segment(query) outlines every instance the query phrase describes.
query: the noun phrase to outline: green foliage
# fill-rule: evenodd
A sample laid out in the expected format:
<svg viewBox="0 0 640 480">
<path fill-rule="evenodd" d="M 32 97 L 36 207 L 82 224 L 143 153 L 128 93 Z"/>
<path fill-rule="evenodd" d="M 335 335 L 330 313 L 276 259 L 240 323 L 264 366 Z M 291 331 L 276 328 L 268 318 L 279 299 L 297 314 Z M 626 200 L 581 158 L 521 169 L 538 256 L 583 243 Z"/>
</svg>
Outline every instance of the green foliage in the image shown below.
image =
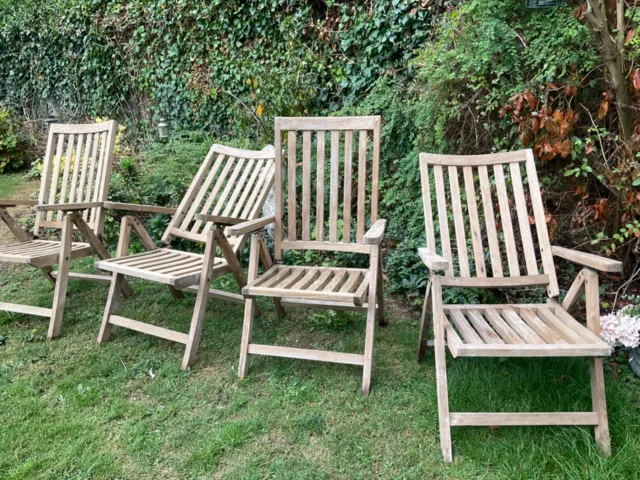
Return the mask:
<svg viewBox="0 0 640 480">
<path fill-rule="evenodd" d="M 336 110 L 347 100 L 357 99 L 381 74 L 391 74 L 405 66 L 413 51 L 424 42 L 428 35 L 432 8 L 417 0 L 384 2 L 350 1 L 306 2 L 299 0 L 221 0 L 210 2 L 191 0 L 149 0 L 134 2 L 119 0 L 54 0 L 43 5 L 34 0 L 0 3 L 0 96 L 14 109 L 43 110 L 45 104 L 53 104 L 67 117 L 106 115 L 128 120 L 131 135 L 147 132 L 162 112 L 178 128 L 206 128 L 219 135 L 245 128 L 253 135 L 270 137 L 269 119 L 277 115 L 299 115 Z"/>
<path fill-rule="evenodd" d="M 22 166 L 29 159 L 31 146 L 26 137 L 21 133 L 19 124 L 12 117 L 8 111 L 0 107 L 0 173 L 10 170 L 15 170 Z"/>
</svg>

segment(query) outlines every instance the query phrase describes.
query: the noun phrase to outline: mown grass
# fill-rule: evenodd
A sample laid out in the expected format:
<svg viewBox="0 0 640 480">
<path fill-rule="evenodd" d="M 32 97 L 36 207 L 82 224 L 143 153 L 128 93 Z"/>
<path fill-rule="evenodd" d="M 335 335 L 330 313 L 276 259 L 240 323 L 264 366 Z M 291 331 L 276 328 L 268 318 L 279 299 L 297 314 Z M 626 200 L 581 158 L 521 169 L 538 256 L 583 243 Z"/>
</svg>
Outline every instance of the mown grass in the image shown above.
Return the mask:
<svg viewBox="0 0 640 480">
<path fill-rule="evenodd" d="M 417 316 L 391 304 L 388 327 L 376 330 L 372 395 L 366 398 L 360 394 L 361 369 L 354 367 L 281 359 L 251 358 L 249 378 L 240 382 L 236 376 L 243 306 L 210 299 L 197 364 L 188 372 L 180 371 L 182 346 L 114 327 L 111 342 L 98 347 L 96 338 L 107 293 L 105 286 L 71 281 L 61 339 L 46 343 L 47 321 L 34 317 L 0 312 L 0 479 L 275 478 L 279 479 L 354 478 L 528 478 L 638 478 L 640 459 L 640 387 L 606 376 L 613 454 L 608 460 L 597 454 L 591 428 L 454 428 L 454 464 L 442 463 L 439 446 L 433 355 L 418 365 L 415 360 Z M 574 411 L 590 409 L 588 367 L 585 359 L 449 359 L 451 411 Z M 259 342 L 357 352 L 362 349 L 364 318 L 358 315 L 338 327 L 305 311 L 290 311 L 284 322 L 276 319 L 271 302 L 259 300 L 264 313 L 256 322 L 254 340 Z M 121 303 L 120 314 L 187 332 L 195 295 L 176 302 L 162 285 L 133 280 L 134 297 Z M 1 264 L 0 272 L 0 300 L 50 307 L 53 295 L 51 287 L 38 270 Z M 74 262 L 77 270 L 92 271 L 90 259 Z M 234 289 L 229 278 L 217 279 L 219 288 Z"/>
<path fill-rule="evenodd" d="M 453 430 L 455 461 L 451 466 L 440 461 L 433 362 L 431 355 L 420 366 L 415 362 L 416 318 L 395 308 L 390 313 L 390 326 L 376 331 L 373 393 L 366 399 L 359 393 L 361 370 L 353 367 L 280 359 L 252 358 L 249 379 L 239 382 L 236 373 L 243 307 L 212 300 L 207 313 L 198 362 L 189 373 L 179 371 L 182 349 L 178 345 L 114 327 L 112 340 L 101 348 L 95 342 L 106 294 L 106 286 L 72 282 L 61 339 L 45 343 L 46 321 L 33 317 L 0 313 L 0 386 L 0 477 L 13 479 L 52 478 L 590 478 L 637 478 L 640 455 L 640 388 L 607 378 L 607 390 L 614 454 L 609 460 L 598 456 L 589 428 L 462 428 Z M 587 362 L 579 359 L 514 360 L 460 359 L 450 362 L 451 410 L 588 410 L 590 405 Z M 303 311 L 292 311 L 284 322 L 278 321 L 269 302 L 263 301 L 263 315 L 257 322 L 254 340 L 301 346 L 319 346 L 357 352 L 362 342 L 363 318 L 339 328 L 326 327 Z M 135 298 L 122 303 L 121 314 L 187 331 L 195 296 L 176 302 L 162 286 L 134 280 Z M 36 270 L 7 268 L 0 273 L 0 295 L 3 301 L 22 301 L 43 307 L 51 304 L 52 289 Z M 90 270 L 90 262 L 82 261 L 81 268 Z"/>
</svg>

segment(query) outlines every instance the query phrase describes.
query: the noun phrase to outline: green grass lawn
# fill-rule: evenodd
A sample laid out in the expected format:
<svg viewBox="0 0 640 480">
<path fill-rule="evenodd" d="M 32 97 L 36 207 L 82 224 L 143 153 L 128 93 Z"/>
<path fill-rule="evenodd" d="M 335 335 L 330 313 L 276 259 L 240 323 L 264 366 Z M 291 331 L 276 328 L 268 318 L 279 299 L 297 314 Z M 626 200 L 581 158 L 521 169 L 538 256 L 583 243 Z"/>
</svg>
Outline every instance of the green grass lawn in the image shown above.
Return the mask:
<svg viewBox="0 0 640 480">
<path fill-rule="evenodd" d="M 414 478 L 638 478 L 640 469 L 640 387 L 606 376 L 613 454 L 608 460 L 597 455 L 592 429 L 579 427 L 453 428 L 454 464 L 444 464 L 440 455 L 433 356 L 429 353 L 423 363 L 416 364 L 417 315 L 390 305 L 388 326 L 376 330 L 372 394 L 368 397 L 361 396 L 361 368 L 294 360 L 251 357 L 249 377 L 240 382 L 236 375 L 242 324 L 243 306 L 210 299 L 197 362 L 189 372 L 180 371 L 183 346 L 115 327 L 110 342 L 98 347 L 96 339 L 107 293 L 107 286 L 71 281 L 61 339 L 46 343 L 47 322 L 40 318 L 0 312 L 0 478 L 5 479 L 276 478 Z M 522 411 L 587 410 L 591 407 L 587 359 L 449 359 L 451 411 Z M 343 326 L 330 326 L 325 317 L 291 309 L 285 321 L 277 320 L 271 302 L 259 300 L 264 314 L 256 321 L 255 342 L 356 352 L 363 350 L 364 316 L 345 317 Z M 121 303 L 119 314 L 187 332 L 196 295 L 175 301 L 163 286 L 133 279 L 134 297 Z M 50 307 L 53 294 L 51 286 L 37 269 L 0 265 L 0 300 Z M 76 270 L 92 271 L 91 260 L 75 261 Z M 219 288 L 232 289 L 230 278 L 217 280 Z"/>
</svg>

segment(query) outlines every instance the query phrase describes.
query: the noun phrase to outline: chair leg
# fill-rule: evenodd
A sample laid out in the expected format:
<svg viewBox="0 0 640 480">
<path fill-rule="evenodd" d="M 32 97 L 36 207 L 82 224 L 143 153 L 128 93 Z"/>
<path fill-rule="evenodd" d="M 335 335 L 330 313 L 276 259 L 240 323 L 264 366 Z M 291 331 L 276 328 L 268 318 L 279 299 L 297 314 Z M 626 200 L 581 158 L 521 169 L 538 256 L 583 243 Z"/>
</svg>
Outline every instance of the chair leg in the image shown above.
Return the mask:
<svg viewBox="0 0 640 480">
<path fill-rule="evenodd" d="M 207 240 L 199 285 L 187 343 L 181 369 L 185 370 L 191 366 L 195 361 L 201 335 L 203 319 L 205 314 L 211 281 L 217 243 L 217 238 L 214 230 L 207 233 Z"/>
<path fill-rule="evenodd" d="M 256 301 L 254 298 L 249 298 L 245 300 L 245 308 L 243 326 L 243 330 L 241 342 L 240 357 L 238 371 L 238 376 L 240 379 L 244 379 L 248 372 L 248 347 L 251 340 Z"/>
<path fill-rule="evenodd" d="M 105 308 L 102 322 L 97 341 L 99 345 L 108 341 L 110 336 L 112 324 L 109 322 L 110 316 L 116 312 L 119 303 L 120 297 L 123 293 L 122 286 L 124 279 L 124 274 L 113 273 L 112 278 Z"/>
<path fill-rule="evenodd" d="M 442 294 L 441 287 L 437 279 L 432 282 L 432 296 L 434 328 L 434 342 L 437 388 L 439 423 L 441 449 L 445 462 L 452 462 L 452 452 L 447 378 L 446 363 L 446 350 L 444 326 L 444 316 L 442 306 Z"/>
<path fill-rule="evenodd" d="M 385 326 L 387 323 L 385 314 L 384 295 L 384 283 L 382 267 L 382 254 L 383 253 L 379 252 L 378 259 L 378 272 L 377 299 L 378 305 L 377 312 L 378 324 L 381 326 Z"/>
<path fill-rule="evenodd" d="M 595 437 L 597 448 L 603 456 L 609 457 L 611 454 L 610 437 L 607 414 L 603 365 L 603 358 L 590 358 L 590 368 L 592 403 L 593 411 L 597 414 L 598 424 L 595 428 Z M 585 269 L 580 273 L 584 275 L 584 284 L 586 303 L 587 326 L 594 334 L 600 337 L 600 320 L 599 287 L 598 277 L 597 273 L 589 269 Z"/>
<path fill-rule="evenodd" d="M 48 341 L 61 335 L 61 325 L 65 306 L 71 256 L 71 252 L 73 236 L 73 220 L 70 215 L 66 215 L 63 219 L 63 223 L 61 245 L 58 264 L 58 275 L 55 284 L 52 313 L 47 336 Z"/>
<path fill-rule="evenodd" d="M 371 252 L 370 271 L 372 280 L 370 283 L 367 304 L 367 319 L 365 337 L 364 362 L 363 371 L 362 392 L 365 396 L 369 395 L 371 383 L 373 346 L 374 342 L 374 337 L 376 314 L 376 308 L 378 271 L 379 263 L 378 259 L 379 251 L 379 246 L 373 245 Z"/>
<path fill-rule="evenodd" d="M 265 271 L 271 268 L 273 264 L 272 260 L 266 244 L 261 234 L 259 241 L 260 253 L 260 259 L 264 267 Z M 276 314 L 279 319 L 283 319 L 285 316 L 285 311 L 281 304 L 280 298 L 273 297 Z"/>
<path fill-rule="evenodd" d="M 431 297 L 430 292 L 431 282 L 430 280 L 427 286 L 421 317 L 419 336 L 419 343 L 417 353 L 417 360 L 419 363 L 423 359 L 428 347 L 428 333 L 431 327 L 432 320 L 431 313 Z"/>
<path fill-rule="evenodd" d="M 248 348 L 251 341 L 253 323 L 257 307 L 255 298 L 245 298 L 245 308 L 240 352 L 240 356 L 238 370 L 238 375 L 240 379 L 244 379 L 248 372 Z M 252 282 L 257 278 L 258 272 L 258 264 L 260 253 L 260 243 L 261 235 L 257 234 L 252 234 L 251 241 L 250 254 L 247 278 L 247 282 Z"/>
<path fill-rule="evenodd" d="M 607 414 L 604 379 L 603 364 L 602 358 L 590 358 L 590 370 L 592 401 L 593 411 L 597 414 L 598 420 L 598 424 L 595 428 L 595 438 L 597 447 L 601 454 L 606 457 L 611 456 L 610 435 Z"/>
</svg>

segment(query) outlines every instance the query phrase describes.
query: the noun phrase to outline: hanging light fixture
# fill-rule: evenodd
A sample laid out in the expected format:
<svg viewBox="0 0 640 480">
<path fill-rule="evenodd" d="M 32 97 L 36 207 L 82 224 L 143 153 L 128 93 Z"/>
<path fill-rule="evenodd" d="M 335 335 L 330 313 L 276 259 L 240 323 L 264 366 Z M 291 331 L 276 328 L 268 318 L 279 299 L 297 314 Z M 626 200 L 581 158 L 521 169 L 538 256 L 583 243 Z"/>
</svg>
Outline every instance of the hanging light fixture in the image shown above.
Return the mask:
<svg viewBox="0 0 640 480">
<path fill-rule="evenodd" d="M 163 141 L 167 141 L 169 137 L 169 125 L 164 117 L 163 117 L 159 119 L 159 122 L 157 126 L 159 139 Z"/>
</svg>

